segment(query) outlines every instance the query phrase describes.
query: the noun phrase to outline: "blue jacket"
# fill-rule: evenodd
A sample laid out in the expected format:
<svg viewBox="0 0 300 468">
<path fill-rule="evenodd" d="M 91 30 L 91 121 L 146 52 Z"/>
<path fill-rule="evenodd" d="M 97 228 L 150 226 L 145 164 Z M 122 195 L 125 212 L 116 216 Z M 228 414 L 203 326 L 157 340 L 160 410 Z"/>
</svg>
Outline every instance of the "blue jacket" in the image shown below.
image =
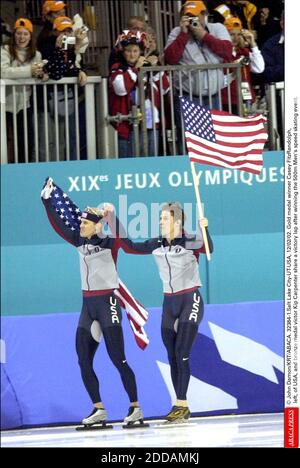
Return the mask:
<svg viewBox="0 0 300 468">
<path fill-rule="evenodd" d="M 279 82 L 284 80 L 284 43 L 280 44 L 279 42 L 282 33 L 279 33 L 267 40 L 263 46 L 261 51 L 265 62 L 265 69 L 263 75 L 267 83 L 275 82 Z"/>
</svg>

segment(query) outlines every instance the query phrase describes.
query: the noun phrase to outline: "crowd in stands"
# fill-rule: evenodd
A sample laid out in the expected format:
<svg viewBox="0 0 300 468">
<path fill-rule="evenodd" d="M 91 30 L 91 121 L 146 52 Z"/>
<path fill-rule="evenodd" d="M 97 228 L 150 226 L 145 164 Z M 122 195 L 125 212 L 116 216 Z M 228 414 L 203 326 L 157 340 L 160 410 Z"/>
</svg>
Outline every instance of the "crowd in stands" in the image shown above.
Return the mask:
<svg viewBox="0 0 300 468">
<path fill-rule="evenodd" d="M 134 105 L 138 105 L 138 72 L 141 67 L 164 65 L 199 65 L 228 63 L 242 61 L 242 94 L 244 105 L 244 115 L 251 115 L 256 109 L 255 86 L 262 97 L 265 83 L 284 81 L 284 31 L 283 2 L 268 0 L 218 0 L 196 1 L 188 0 L 182 3 L 179 24 L 170 33 L 163 50 L 157 50 L 156 35 L 151 25 L 146 23 L 145 18 L 137 16 L 130 17 L 125 30 L 120 32 L 109 58 L 109 102 L 111 115 L 129 115 Z M 80 89 L 86 85 L 87 77 L 84 68 L 84 55 L 89 43 L 88 31 L 78 14 L 73 18 L 68 17 L 68 5 L 62 1 L 44 1 L 43 6 L 43 27 L 35 42 L 32 22 L 27 18 L 18 18 L 13 27 L 1 21 L 1 78 L 13 79 L 34 78 L 46 83 L 49 79 L 58 80 L 64 77 L 77 77 Z M 180 132 L 180 116 L 179 93 L 201 99 L 203 105 L 229 110 L 229 101 L 232 113 L 237 113 L 237 88 L 234 79 L 228 93 L 222 69 L 198 70 L 181 83 L 181 90 L 178 82 L 174 81 L 174 107 L 176 130 Z M 30 162 L 34 160 L 31 88 L 27 86 L 25 98 L 21 87 L 14 92 L 7 87 L 6 112 L 9 162 L 15 161 L 14 152 L 13 123 L 17 121 L 18 161 L 24 163 L 24 112 L 27 119 L 27 135 Z M 161 102 L 163 98 L 167 110 L 170 103 L 170 80 L 167 72 L 146 73 L 144 84 L 149 155 L 155 154 L 154 148 L 159 148 L 159 138 L 161 127 Z M 54 116 L 55 107 L 58 114 L 60 132 L 64 135 L 66 122 L 63 85 L 58 86 L 58 107 L 54 106 L 53 86 L 48 85 L 47 92 L 49 154 L 54 154 L 55 129 Z M 130 157 L 134 155 L 132 120 L 111 123 L 118 132 L 118 157 Z M 37 103 L 40 147 L 38 160 L 46 161 L 44 101 L 43 87 L 38 87 Z M 74 91 L 72 86 L 67 92 L 68 110 L 70 159 L 76 159 Z M 85 159 L 85 115 L 84 92 L 79 94 L 79 119 L 82 148 L 80 157 Z M 65 160 L 65 144 L 60 144 L 60 159 Z M 183 148 L 177 149 L 181 155 Z"/>
<path fill-rule="evenodd" d="M 59 80 L 64 77 L 78 77 L 79 86 L 84 86 L 87 78 L 81 66 L 81 55 L 86 49 L 88 45 L 87 33 L 83 25 L 76 26 L 76 21 L 66 16 L 66 4 L 61 1 L 45 1 L 43 5 L 43 17 L 44 25 L 35 42 L 32 22 L 26 18 L 20 18 L 16 21 L 8 44 L 1 47 L 1 77 L 10 79 L 31 78 L 41 79 L 44 83 L 50 79 Z M 27 112 L 27 134 L 29 154 L 29 160 L 34 160 L 33 147 L 33 124 L 30 110 L 31 104 L 31 90 L 29 86 L 26 95 L 26 101 L 24 107 L 23 91 L 21 87 L 16 87 L 17 118 L 18 162 L 25 162 L 25 153 L 23 119 L 23 113 Z M 7 130 L 8 140 L 8 158 L 10 163 L 15 160 L 14 141 L 12 128 L 13 116 L 13 89 L 8 87 L 6 99 Z M 39 151 L 39 161 L 45 161 L 46 150 L 45 145 L 44 104 L 42 88 L 38 87 L 37 103 L 38 111 L 38 122 L 40 146 Z M 54 95 L 53 86 L 47 87 L 48 121 L 47 125 L 49 150 L 50 155 L 54 155 L 55 128 L 54 119 Z M 67 94 L 68 98 L 70 159 L 75 159 L 75 115 L 73 90 L 70 86 Z M 60 134 L 65 135 L 65 111 L 63 86 L 59 86 L 58 91 L 58 117 Z M 61 161 L 65 156 L 65 139 L 61 139 L 59 151 Z M 85 118 L 80 118 L 81 123 L 80 127 L 84 126 Z"/>
</svg>

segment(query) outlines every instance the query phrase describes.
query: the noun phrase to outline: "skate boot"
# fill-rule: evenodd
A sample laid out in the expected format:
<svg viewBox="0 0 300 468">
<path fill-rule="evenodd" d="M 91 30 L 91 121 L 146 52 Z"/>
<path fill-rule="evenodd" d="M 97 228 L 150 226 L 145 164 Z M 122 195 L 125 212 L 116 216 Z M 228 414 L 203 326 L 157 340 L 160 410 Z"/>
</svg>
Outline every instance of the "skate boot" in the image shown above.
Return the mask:
<svg viewBox="0 0 300 468">
<path fill-rule="evenodd" d="M 134 428 L 139 427 L 137 428 L 145 427 L 149 427 L 149 424 L 145 424 L 143 419 L 143 415 L 140 407 L 136 407 L 130 406 L 129 409 L 128 414 L 125 418 L 123 422 L 124 422 L 123 428 Z"/>
<path fill-rule="evenodd" d="M 167 415 L 165 418 L 166 420 L 164 424 L 168 425 L 169 424 L 180 424 L 188 422 L 188 418 L 189 419 L 191 414 L 189 408 L 187 407 L 178 406 L 174 405 L 171 410 Z"/>
<path fill-rule="evenodd" d="M 108 425 L 107 424 L 107 414 L 105 409 L 94 408 L 91 414 L 82 420 L 82 425 L 75 429 L 79 430 L 98 429 L 109 429 L 113 427 L 114 426 Z"/>
</svg>

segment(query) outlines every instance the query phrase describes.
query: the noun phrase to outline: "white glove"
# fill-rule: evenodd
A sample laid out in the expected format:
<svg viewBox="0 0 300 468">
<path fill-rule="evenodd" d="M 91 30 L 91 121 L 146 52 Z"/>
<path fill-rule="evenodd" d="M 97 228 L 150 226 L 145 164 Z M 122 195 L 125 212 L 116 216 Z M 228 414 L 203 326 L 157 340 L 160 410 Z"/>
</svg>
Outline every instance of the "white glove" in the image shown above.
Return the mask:
<svg viewBox="0 0 300 468">
<path fill-rule="evenodd" d="M 113 213 L 114 211 L 114 206 L 110 203 L 103 203 L 102 207 L 101 207 L 106 213 L 107 215 L 109 212 Z"/>
<path fill-rule="evenodd" d="M 49 176 L 47 183 L 43 189 L 42 189 L 41 193 L 41 197 L 45 199 L 49 199 L 53 190 L 53 179 L 50 177 Z"/>
<path fill-rule="evenodd" d="M 72 27 L 73 31 L 74 31 L 83 27 L 84 26 L 82 18 L 79 14 L 75 14 L 73 18 L 73 25 Z"/>
</svg>

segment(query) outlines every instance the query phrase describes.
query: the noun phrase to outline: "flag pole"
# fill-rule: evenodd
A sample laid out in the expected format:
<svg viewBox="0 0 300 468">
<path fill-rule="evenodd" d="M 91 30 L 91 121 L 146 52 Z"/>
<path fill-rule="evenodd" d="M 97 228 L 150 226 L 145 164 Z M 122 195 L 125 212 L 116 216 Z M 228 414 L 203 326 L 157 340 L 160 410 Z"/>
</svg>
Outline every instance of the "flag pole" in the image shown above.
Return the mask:
<svg viewBox="0 0 300 468">
<path fill-rule="evenodd" d="M 200 197 L 199 184 L 199 180 L 197 180 L 197 177 L 195 167 L 195 163 L 192 161 L 190 161 L 191 165 L 191 169 L 193 178 L 193 182 L 195 191 L 196 199 L 197 203 L 199 220 L 203 219 L 204 218 L 201 201 Z M 210 254 L 207 236 L 206 229 L 205 227 L 201 227 L 203 238 L 206 253 L 207 259 L 209 262 L 211 260 L 211 256 Z"/>
</svg>

